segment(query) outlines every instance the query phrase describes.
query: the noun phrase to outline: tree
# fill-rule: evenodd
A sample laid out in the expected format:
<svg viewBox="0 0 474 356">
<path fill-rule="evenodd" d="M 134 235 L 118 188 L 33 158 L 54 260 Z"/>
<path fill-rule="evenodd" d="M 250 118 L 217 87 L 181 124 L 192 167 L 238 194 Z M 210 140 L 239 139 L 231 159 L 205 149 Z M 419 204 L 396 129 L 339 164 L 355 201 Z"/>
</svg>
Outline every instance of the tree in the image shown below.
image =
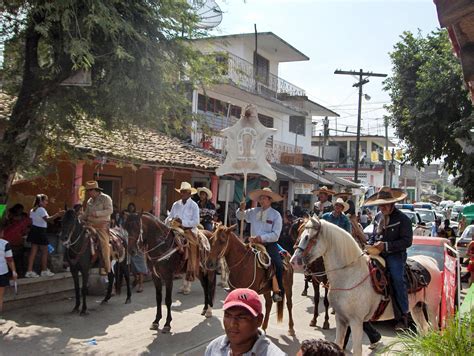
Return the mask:
<svg viewBox="0 0 474 356">
<path fill-rule="evenodd" d="M 464 198 L 474 199 L 474 157 L 463 152 L 461 147 L 455 142 L 455 138 L 470 138 L 469 130 L 473 127 L 472 106 L 468 92 L 464 86 L 461 67 L 457 58 L 453 55 L 447 32 L 443 30 L 437 30 L 425 37 L 406 32 L 401 35 L 401 41 L 394 46 L 394 50 L 390 55 L 393 66 L 393 75 L 386 80 L 384 89 L 390 93 L 392 103 L 388 107 L 391 123 L 394 127 L 397 135 L 406 144 L 408 159 L 419 168 L 436 159 L 443 159 L 446 170 L 455 176 L 454 184 L 464 189 Z"/>
<path fill-rule="evenodd" d="M 2 75 L 3 90 L 17 98 L 0 146 L 0 202 L 4 202 L 15 173 L 18 169 L 33 164 L 34 160 L 49 147 L 61 144 L 61 137 L 66 133 L 74 133 L 77 120 L 89 118 L 100 121 L 111 127 L 123 127 L 130 124 L 153 127 L 168 133 L 182 133 L 190 116 L 189 104 L 185 94 L 192 86 L 205 85 L 212 80 L 214 67 L 208 65 L 206 57 L 191 47 L 188 40 L 206 34 L 196 28 L 197 19 L 186 0 L 70 0 L 12 0 L 2 3 L 0 10 L 0 38 L 5 47 Z M 63 82 L 76 74 L 82 74 L 91 78 L 91 86 L 63 86 Z"/>
</svg>

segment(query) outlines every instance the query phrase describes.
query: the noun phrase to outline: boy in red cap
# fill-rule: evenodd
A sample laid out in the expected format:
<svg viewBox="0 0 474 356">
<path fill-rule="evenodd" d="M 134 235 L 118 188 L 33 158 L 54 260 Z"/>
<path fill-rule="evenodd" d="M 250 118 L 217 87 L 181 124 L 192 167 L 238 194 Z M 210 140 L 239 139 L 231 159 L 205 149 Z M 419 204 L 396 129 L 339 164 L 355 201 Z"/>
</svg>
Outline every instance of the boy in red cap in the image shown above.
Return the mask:
<svg viewBox="0 0 474 356">
<path fill-rule="evenodd" d="M 263 321 L 262 304 L 257 293 L 250 289 L 242 288 L 233 290 L 226 298 L 223 305 L 224 315 L 223 323 L 226 335 L 222 335 L 211 342 L 206 349 L 205 356 L 223 355 L 222 356 L 234 355 L 251 356 L 249 355 L 270 356 L 283 356 L 287 355 L 268 339 L 259 329 Z"/>
</svg>

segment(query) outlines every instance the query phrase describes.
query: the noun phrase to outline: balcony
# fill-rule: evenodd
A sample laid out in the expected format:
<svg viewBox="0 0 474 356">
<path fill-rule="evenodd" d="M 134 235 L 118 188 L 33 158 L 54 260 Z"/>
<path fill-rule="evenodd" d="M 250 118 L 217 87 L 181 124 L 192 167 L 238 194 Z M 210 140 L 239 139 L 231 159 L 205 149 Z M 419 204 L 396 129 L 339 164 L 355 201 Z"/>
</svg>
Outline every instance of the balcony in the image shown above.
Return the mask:
<svg viewBox="0 0 474 356">
<path fill-rule="evenodd" d="M 307 96 L 304 90 L 273 74 L 269 73 L 267 75 L 259 77 L 255 75 L 255 70 L 253 64 L 239 57 L 229 53 L 219 55 L 216 56 L 217 63 L 222 66 L 221 73 L 229 81 L 240 88 L 249 92 L 268 98 L 280 100 L 284 100 L 284 98 L 298 96 Z"/>
</svg>

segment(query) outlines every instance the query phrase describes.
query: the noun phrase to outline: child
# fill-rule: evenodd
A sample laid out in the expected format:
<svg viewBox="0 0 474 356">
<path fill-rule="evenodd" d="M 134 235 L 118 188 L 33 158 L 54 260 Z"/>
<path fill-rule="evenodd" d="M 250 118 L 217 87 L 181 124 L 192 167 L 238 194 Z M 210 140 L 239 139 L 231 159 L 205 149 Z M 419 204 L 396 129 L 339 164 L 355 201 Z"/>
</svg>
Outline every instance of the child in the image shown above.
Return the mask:
<svg viewBox="0 0 474 356">
<path fill-rule="evenodd" d="M 8 267 L 10 267 L 12 274 L 12 279 L 15 280 L 17 279 L 17 274 L 15 266 L 13 259 L 13 254 L 10 246 L 8 242 L 3 239 L 3 231 L 0 231 L 0 314 L 3 309 L 3 299 L 5 287 L 9 285 L 9 274 Z M 0 315 L 0 325 L 6 324 L 6 320 L 2 319 Z"/>
</svg>

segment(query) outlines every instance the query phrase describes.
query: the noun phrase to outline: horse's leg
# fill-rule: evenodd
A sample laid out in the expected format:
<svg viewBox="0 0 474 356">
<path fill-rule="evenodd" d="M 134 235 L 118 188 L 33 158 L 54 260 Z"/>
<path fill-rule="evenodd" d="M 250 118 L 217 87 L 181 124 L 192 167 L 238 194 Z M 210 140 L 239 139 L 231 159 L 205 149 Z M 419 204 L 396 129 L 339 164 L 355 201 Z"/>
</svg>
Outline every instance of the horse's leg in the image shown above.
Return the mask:
<svg viewBox="0 0 474 356">
<path fill-rule="evenodd" d="M 351 330 L 352 336 L 352 347 L 353 355 L 356 356 L 361 356 L 362 354 L 362 349 L 363 327 L 363 321 L 356 319 L 352 319 L 350 323 Z"/>
<path fill-rule="evenodd" d="M 314 293 L 314 307 L 313 318 L 310 323 L 309 326 L 311 327 L 315 327 L 317 322 L 317 318 L 319 314 L 319 307 L 320 289 L 320 285 L 319 281 L 312 277 L 312 282 Z"/>
<path fill-rule="evenodd" d="M 430 327 L 434 330 L 438 330 L 439 328 L 439 319 L 438 321 L 439 315 L 439 305 L 434 305 L 426 304 L 426 307 L 428 316 L 428 320 Z"/>
<path fill-rule="evenodd" d="M 114 274 L 111 270 L 111 272 L 109 272 L 107 276 L 108 280 L 108 283 L 106 295 L 102 301 L 101 304 L 104 304 L 108 302 L 108 301 L 111 297 L 112 290 L 114 282 Z M 115 266 L 114 267 L 115 269 Z M 118 279 L 118 276 L 117 277 Z"/>
<path fill-rule="evenodd" d="M 216 285 L 216 273 L 213 271 L 209 271 L 208 273 L 207 271 L 208 289 L 208 300 L 209 306 L 205 314 L 206 319 L 207 318 L 212 317 L 213 300 L 214 300 Z"/>
<path fill-rule="evenodd" d="M 153 322 L 150 328 L 150 330 L 158 330 L 159 326 L 159 323 L 162 317 L 161 303 L 162 301 L 162 282 L 161 278 L 160 278 L 155 275 L 153 275 L 153 279 L 155 287 L 156 299 L 157 308 L 155 320 Z"/>
<path fill-rule="evenodd" d="M 330 325 L 329 324 L 329 306 L 328 293 L 329 289 L 325 287 L 324 288 L 324 299 L 325 313 L 325 317 L 323 325 L 323 329 L 329 329 Z"/>
<path fill-rule="evenodd" d="M 425 335 L 428 331 L 429 329 L 429 325 L 425 318 L 425 316 L 423 310 L 423 305 L 419 303 L 418 303 L 412 308 L 411 313 L 412 317 L 416 324 L 419 332 L 421 335 Z"/>
<path fill-rule="evenodd" d="M 307 291 L 309 287 L 309 278 L 312 278 L 305 275 L 304 278 L 304 289 L 302 293 L 301 292 L 301 296 L 307 296 Z"/>
<path fill-rule="evenodd" d="M 286 285 L 284 286 L 285 290 L 286 299 L 287 299 L 286 303 L 288 311 L 289 318 L 289 322 L 288 327 L 289 325 L 288 334 L 290 336 L 295 336 L 294 323 L 292 313 L 292 305 L 293 307 L 292 298 L 293 276 L 287 271 L 286 275 L 287 275 L 286 281 L 287 281 Z"/>
<path fill-rule="evenodd" d="M 131 294 L 130 277 L 130 270 L 129 266 L 126 262 L 126 259 L 122 262 L 123 264 L 120 269 L 123 273 L 125 279 L 127 290 L 127 297 L 125 303 L 126 304 L 132 303 L 131 302 Z"/>
<path fill-rule="evenodd" d="M 201 315 L 205 315 L 208 308 L 208 284 L 207 277 L 204 271 L 201 270 L 199 274 L 199 279 L 204 292 L 204 305 Z"/>
<path fill-rule="evenodd" d="M 69 267 L 73 278 L 75 291 L 75 300 L 76 298 L 75 306 L 72 311 L 73 313 L 75 312 L 79 312 L 80 302 L 80 292 L 79 277 L 78 272 L 77 265 L 74 265 Z"/>
<path fill-rule="evenodd" d="M 170 270 L 170 272 L 165 281 L 166 288 L 166 292 L 165 301 L 167 309 L 167 313 L 166 322 L 162 330 L 162 333 L 169 333 L 171 330 L 171 323 L 172 319 L 171 312 L 172 296 L 173 278 L 173 274 Z"/>
<path fill-rule="evenodd" d="M 348 325 L 345 320 L 344 320 L 337 315 L 339 314 L 335 314 L 336 324 L 336 337 L 335 342 L 341 349 L 343 348 L 344 340 L 347 330 Z"/>
<path fill-rule="evenodd" d="M 82 309 L 80 315 L 88 315 L 86 299 L 88 292 L 88 288 L 89 270 L 89 266 L 83 266 L 81 267 L 82 279 L 82 305 Z M 86 262 L 89 263 L 89 260 Z"/>
<path fill-rule="evenodd" d="M 268 292 L 264 294 L 265 302 L 265 315 L 264 320 L 262 326 L 262 328 L 265 332 L 268 326 L 269 318 L 273 302 L 272 297 L 271 299 L 271 294 L 272 293 Z"/>
</svg>

